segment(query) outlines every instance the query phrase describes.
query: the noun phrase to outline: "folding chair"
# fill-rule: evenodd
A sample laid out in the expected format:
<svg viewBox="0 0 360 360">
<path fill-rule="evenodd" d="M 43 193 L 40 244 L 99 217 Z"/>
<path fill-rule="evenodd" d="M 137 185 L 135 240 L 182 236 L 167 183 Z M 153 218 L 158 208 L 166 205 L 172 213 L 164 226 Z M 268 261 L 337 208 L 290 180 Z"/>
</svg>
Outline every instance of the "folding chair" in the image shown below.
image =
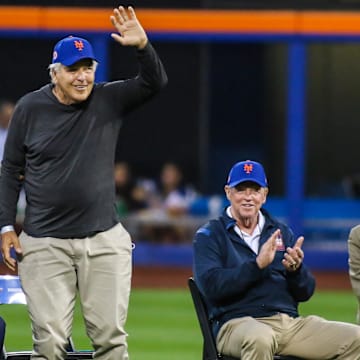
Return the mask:
<svg viewBox="0 0 360 360">
<path fill-rule="evenodd" d="M 26 304 L 25 296 L 22 290 L 19 277 L 14 275 L 0 275 L 0 304 Z M 0 360 L 30 360 L 31 356 L 31 351 L 21 351 L 7 352 L 4 345 L 5 339 L 5 333 L 6 325 L 4 320 L 0 316 L 0 343 L 2 351 L 0 353 Z M 66 360 L 78 360 L 93 359 L 93 351 L 79 351 L 75 349 L 72 338 L 70 337 L 66 348 L 67 352 Z"/>
<path fill-rule="evenodd" d="M 1 317 L 0 318 L 0 354 L 0 360 L 4 360 L 5 358 L 5 354 L 3 350 L 1 349 L 4 349 L 4 345 L 6 329 L 6 324 L 5 320 Z"/>
<path fill-rule="evenodd" d="M 203 297 L 197 286 L 197 285 L 191 276 L 188 280 L 188 284 L 194 305 L 199 323 L 200 327 L 203 337 L 203 355 L 202 360 L 240 360 L 240 358 L 236 358 L 218 353 L 216 346 L 216 342 L 212 332 L 211 322 L 209 319 L 207 308 Z M 289 356 L 285 356 L 275 355 L 273 360 L 303 360 L 297 357 Z"/>
</svg>

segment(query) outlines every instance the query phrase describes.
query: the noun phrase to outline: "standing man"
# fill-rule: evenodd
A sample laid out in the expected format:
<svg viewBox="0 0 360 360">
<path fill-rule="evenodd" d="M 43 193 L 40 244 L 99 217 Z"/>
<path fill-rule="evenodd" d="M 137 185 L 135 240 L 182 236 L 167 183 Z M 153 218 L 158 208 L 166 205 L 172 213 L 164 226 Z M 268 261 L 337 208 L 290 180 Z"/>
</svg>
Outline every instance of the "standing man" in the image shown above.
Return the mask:
<svg viewBox="0 0 360 360">
<path fill-rule="evenodd" d="M 97 63 L 91 44 L 83 38 L 69 37 L 60 40 L 55 46 L 50 67 L 51 83 L 23 97 L 17 104 L 9 129 L 0 181 L 0 222 L 2 237 L 2 252 L 5 263 L 12 270 L 16 270 L 16 260 L 10 255 L 12 247 L 18 261 L 18 269 L 32 323 L 34 345 L 32 358 L 53 360 L 65 358 L 67 339 L 71 334 L 75 299 L 78 292 L 88 334 L 94 347 L 96 359 L 123 360 L 128 359 L 125 325 L 130 291 L 132 243 L 129 234 L 118 221 L 115 205 L 114 164 L 116 143 L 122 120 L 125 115 L 145 102 L 167 84 L 167 77 L 162 64 L 137 18 L 133 7 L 115 9 L 110 19 L 118 33 L 110 34 L 120 45 L 135 47 L 140 69 L 138 76 L 129 80 L 95 84 L 94 80 Z M 27 200 L 23 231 L 18 238 L 13 229 L 15 221 L 17 198 L 23 182 Z"/>
<path fill-rule="evenodd" d="M 236 163 L 230 171 L 224 191 L 230 203 L 219 218 L 210 221 L 197 231 L 194 241 L 194 274 L 195 280 L 207 303 L 219 353 L 244 360 L 272 360 L 275 354 L 296 356 L 305 359 L 333 359 L 360 360 L 360 327 L 353 324 L 325 320 L 317 316 L 300 317 L 298 313 L 298 303 L 309 300 L 315 290 L 315 280 L 303 262 L 304 253 L 302 249 L 303 237 L 296 239 L 289 228 L 275 219 L 262 207 L 266 200 L 268 192 L 268 183 L 263 167 L 260 163 L 248 160 Z"/>
<path fill-rule="evenodd" d="M 350 231 L 348 241 L 349 265 L 349 275 L 352 288 L 353 292 L 357 299 L 358 303 L 358 307 L 356 316 L 356 320 L 359 325 L 360 323 L 360 225 L 355 225 Z"/>
</svg>

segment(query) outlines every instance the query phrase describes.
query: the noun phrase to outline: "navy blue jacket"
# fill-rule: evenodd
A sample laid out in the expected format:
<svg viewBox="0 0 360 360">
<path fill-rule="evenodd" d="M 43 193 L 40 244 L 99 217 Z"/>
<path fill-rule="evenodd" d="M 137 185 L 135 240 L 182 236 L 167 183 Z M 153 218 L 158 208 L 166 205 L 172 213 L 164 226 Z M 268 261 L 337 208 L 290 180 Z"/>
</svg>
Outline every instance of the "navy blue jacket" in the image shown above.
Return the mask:
<svg viewBox="0 0 360 360">
<path fill-rule="evenodd" d="M 206 300 L 210 317 L 213 321 L 215 336 L 222 325 L 227 321 L 234 318 L 246 316 L 257 317 L 266 317 L 281 312 L 294 317 L 298 317 L 298 302 L 305 301 L 311 297 L 315 289 L 315 279 L 303 263 L 296 272 L 287 272 L 281 262 L 284 257 L 285 248 L 293 246 L 296 240 L 291 230 L 285 225 L 272 218 L 266 210 L 260 209 L 265 217 L 265 224 L 262 230 L 259 244 L 260 248 L 276 229 L 281 229 L 282 238 L 284 246 L 278 246 L 274 261 L 266 269 L 260 269 L 256 262 L 257 255 L 234 230 L 235 220 L 229 217 L 225 210 L 218 219 L 211 220 L 197 231 L 193 243 L 194 257 L 193 272 L 195 280 Z"/>
</svg>

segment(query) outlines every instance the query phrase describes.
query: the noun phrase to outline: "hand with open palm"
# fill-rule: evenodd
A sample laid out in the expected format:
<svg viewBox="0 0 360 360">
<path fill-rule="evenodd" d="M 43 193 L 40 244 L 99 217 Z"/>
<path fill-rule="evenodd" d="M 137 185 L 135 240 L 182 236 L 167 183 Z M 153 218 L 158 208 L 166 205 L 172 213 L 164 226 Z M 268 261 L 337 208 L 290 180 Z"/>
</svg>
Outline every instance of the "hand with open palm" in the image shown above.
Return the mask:
<svg viewBox="0 0 360 360">
<path fill-rule="evenodd" d="M 147 45 L 148 39 L 146 33 L 137 18 L 134 9 L 130 6 L 126 9 L 122 6 L 118 6 L 120 7 L 114 9 L 113 14 L 109 17 L 114 27 L 117 29 L 118 33 L 111 33 L 112 38 L 124 46 L 135 46 L 139 49 L 143 49 Z"/>
</svg>

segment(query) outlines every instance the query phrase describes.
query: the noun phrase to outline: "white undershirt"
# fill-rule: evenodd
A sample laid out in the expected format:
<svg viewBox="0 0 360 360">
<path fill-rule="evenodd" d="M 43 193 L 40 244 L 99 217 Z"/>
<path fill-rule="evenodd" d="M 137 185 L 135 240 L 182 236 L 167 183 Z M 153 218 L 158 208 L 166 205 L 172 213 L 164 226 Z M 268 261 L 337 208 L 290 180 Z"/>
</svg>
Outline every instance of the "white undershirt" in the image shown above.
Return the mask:
<svg viewBox="0 0 360 360">
<path fill-rule="evenodd" d="M 241 230 L 239 226 L 235 223 L 234 228 L 235 232 L 239 235 L 256 254 L 258 254 L 260 235 L 265 223 L 265 219 L 263 214 L 259 211 L 258 220 L 258 221 L 257 225 L 252 234 L 248 234 L 248 233 Z M 230 210 L 231 207 L 229 206 L 226 211 L 227 215 L 232 218 L 234 218 L 233 217 Z"/>
</svg>

